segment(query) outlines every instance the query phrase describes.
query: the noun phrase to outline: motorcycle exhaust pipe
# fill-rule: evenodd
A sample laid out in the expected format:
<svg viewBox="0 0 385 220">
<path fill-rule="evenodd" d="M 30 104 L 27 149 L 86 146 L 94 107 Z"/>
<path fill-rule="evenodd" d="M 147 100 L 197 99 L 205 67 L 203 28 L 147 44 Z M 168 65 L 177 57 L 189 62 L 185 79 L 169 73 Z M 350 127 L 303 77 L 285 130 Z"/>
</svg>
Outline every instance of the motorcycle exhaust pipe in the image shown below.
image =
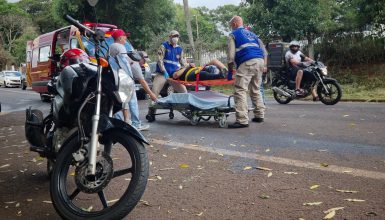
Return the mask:
<svg viewBox="0 0 385 220">
<path fill-rule="evenodd" d="M 286 97 L 290 97 L 288 98 L 292 97 L 291 94 L 290 94 L 287 92 L 283 90 L 282 89 L 277 87 L 273 87 L 272 90 L 278 94 Z"/>
</svg>

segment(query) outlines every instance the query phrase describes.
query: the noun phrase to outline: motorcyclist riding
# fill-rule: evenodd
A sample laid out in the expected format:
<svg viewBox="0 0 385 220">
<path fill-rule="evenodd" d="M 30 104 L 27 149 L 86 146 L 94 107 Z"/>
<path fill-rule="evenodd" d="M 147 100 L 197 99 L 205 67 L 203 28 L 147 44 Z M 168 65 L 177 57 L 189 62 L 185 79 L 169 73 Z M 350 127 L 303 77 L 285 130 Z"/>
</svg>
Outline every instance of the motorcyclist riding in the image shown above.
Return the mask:
<svg viewBox="0 0 385 220">
<path fill-rule="evenodd" d="M 303 70 L 306 65 L 307 62 L 312 62 L 314 61 L 310 58 L 306 56 L 299 50 L 300 48 L 300 43 L 297 41 L 291 41 L 289 47 L 291 49 L 287 51 L 285 55 L 285 60 L 288 66 L 290 72 L 290 76 L 293 78 L 295 77 L 296 86 L 295 87 L 295 92 L 297 96 L 304 96 L 304 91 L 301 87 L 301 82 L 304 75 L 304 71 Z M 313 97 L 313 101 L 316 101 L 318 97 L 317 97 L 315 89 L 314 88 L 311 92 Z"/>
</svg>

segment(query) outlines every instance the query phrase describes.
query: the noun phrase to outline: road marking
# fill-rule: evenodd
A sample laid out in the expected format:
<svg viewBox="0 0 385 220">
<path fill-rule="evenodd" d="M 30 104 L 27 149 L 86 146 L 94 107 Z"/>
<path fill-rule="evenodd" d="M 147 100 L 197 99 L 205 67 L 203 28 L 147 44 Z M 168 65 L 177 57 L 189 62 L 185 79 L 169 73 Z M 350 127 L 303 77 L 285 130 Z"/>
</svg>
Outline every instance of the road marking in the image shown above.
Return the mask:
<svg viewBox="0 0 385 220">
<path fill-rule="evenodd" d="M 275 163 L 279 164 L 292 166 L 309 169 L 318 170 L 336 173 L 368 178 L 376 179 L 381 180 L 385 180 L 385 173 L 359 169 L 334 165 L 330 165 L 327 167 L 323 167 L 318 163 L 309 162 L 292 159 L 285 158 L 281 157 L 269 156 L 253 153 L 245 152 L 241 152 L 237 151 L 199 145 L 192 144 L 188 144 L 176 142 L 154 139 L 150 142 L 154 144 L 164 145 L 192 150 L 207 152 L 212 153 L 221 154 L 229 156 L 233 156 L 246 158 Z M 345 172 L 350 171 L 352 172 Z"/>
<path fill-rule="evenodd" d="M 11 90 L 5 89 L 0 89 L 0 91 L 15 93 L 22 94 L 35 95 L 39 94 L 38 93 L 31 90 L 27 90 L 24 92 Z"/>
</svg>

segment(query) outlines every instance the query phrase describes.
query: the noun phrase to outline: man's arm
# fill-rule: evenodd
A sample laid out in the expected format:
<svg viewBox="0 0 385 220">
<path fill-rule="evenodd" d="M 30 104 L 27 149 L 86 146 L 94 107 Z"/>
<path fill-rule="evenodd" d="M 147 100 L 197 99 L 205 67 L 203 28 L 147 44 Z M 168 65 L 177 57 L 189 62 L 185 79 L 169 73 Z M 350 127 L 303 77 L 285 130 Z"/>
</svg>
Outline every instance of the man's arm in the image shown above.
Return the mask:
<svg viewBox="0 0 385 220">
<path fill-rule="evenodd" d="M 235 45 L 234 36 L 231 34 L 230 33 L 228 40 L 228 49 L 227 53 L 228 63 L 228 70 L 231 71 L 234 69 L 235 53 Z"/>
<path fill-rule="evenodd" d="M 190 65 L 188 64 L 184 55 L 184 54 L 183 50 L 181 53 L 181 57 L 179 61 L 181 65 L 182 68 L 184 68 Z"/>
<path fill-rule="evenodd" d="M 158 60 L 157 64 L 159 67 L 161 72 L 163 73 L 167 70 L 165 70 L 163 59 L 164 61 L 165 47 L 162 45 L 161 45 L 158 50 L 157 55 L 158 53 Z"/>
<path fill-rule="evenodd" d="M 139 82 L 142 86 L 146 93 L 149 94 L 150 97 L 152 101 L 156 102 L 157 100 L 157 98 L 153 92 L 152 92 L 147 83 L 144 79 L 140 79 L 138 80 Z"/>
</svg>

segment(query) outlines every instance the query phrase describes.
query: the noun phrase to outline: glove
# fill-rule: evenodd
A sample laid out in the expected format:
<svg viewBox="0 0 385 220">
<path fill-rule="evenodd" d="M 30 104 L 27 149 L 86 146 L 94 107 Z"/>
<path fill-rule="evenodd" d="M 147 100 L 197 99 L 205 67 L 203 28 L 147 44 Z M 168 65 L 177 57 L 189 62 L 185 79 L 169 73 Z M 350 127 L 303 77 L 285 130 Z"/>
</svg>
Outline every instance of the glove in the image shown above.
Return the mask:
<svg viewBox="0 0 385 220">
<path fill-rule="evenodd" d="M 168 79 L 169 77 L 169 75 L 167 71 L 164 71 L 164 75 L 165 79 Z"/>
</svg>

